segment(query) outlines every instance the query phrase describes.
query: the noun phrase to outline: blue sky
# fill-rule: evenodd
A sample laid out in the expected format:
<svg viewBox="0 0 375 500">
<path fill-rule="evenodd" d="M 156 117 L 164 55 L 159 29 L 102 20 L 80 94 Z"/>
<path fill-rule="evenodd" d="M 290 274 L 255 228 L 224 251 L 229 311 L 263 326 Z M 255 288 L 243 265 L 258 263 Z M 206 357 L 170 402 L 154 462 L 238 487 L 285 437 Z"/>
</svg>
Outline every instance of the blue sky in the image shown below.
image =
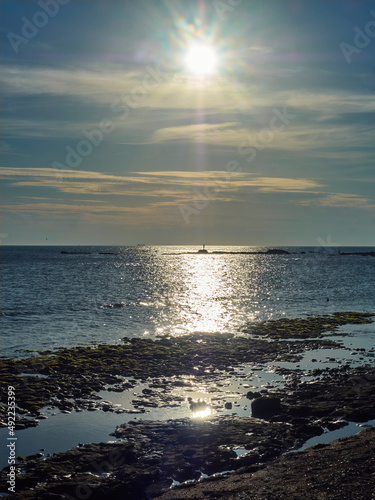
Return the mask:
<svg viewBox="0 0 375 500">
<path fill-rule="evenodd" d="M 3 244 L 201 244 L 275 245 L 375 245 L 375 4 L 371 1 L 259 1 L 223 0 L 201 1 L 31 0 L 1 1 L 2 131 L 1 143 L 2 199 L 1 239 Z M 190 46 L 195 43 L 209 44 L 217 53 L 217 66 L 213 72 L 204 76 L 193 74 L 183 61 Z"/>
</svg>

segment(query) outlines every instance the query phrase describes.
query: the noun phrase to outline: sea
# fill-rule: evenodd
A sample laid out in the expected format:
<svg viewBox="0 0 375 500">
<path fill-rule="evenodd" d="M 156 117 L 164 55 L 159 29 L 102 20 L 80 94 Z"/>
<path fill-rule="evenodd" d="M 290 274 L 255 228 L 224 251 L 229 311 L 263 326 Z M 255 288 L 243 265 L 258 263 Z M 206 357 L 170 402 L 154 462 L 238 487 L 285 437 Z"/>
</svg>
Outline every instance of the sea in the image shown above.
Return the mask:
<svg viewBox="0 0 375 500">
<path fill-rule="evenodd" d="M 260 247 L 207 247 L 209 254 L 198 254 L 196 246 L 65 247 L 43 246 L 4 246 L 0 248 L 1 268 L 1 355 L 7 357 L 27 357 L 42 350 L 96 343 L 119 343 L 123 337 L 155 338 L 166 335 L 173 336 L 187 335 L 196 332 L 216 332 L 238 334 L 247 322 L 257 322 L 284 317 L 305 317 L 310 314 L 327 314 L 337 311 L 375 311 L 375 258 L 370 256 L 342 255 L 338 253 L 369 252 L 375 248 L 281 247 L 289 254 L 281 255 L 264 254 L 270 248 Z M 242 254 L 234 252 L 264 252 L 257 254 Z"/>
<path fill-rule="evenodd" d="M 156 339 L 162 336 L 182 336 L 197 332 L 241 335 L 246 324 L 285 317 L 292 318 L 333 313 L 337 311 L 375 312 L 375 257 L 358 254 L 375 251 L 375 247 L 277 247 L 289 253 L 281 254 L 267 253 L 272 247 L 207 246 L 208 254 L 198 253 L 199 246 L 153 246 L 140 245 L 127 247 L 81 246 L 0 246 L 1 278 L 1 357 L 19 358 L 38 356 L 42 351 L 74 346 L 121 343 L 125 337 Z M 42 409 L 43 418 L 38 426 L 17 432 L 17 455 L 27 456 L 41 451 L 46 457 L 86 442 L 114 441 L 111 435 L 117 425 L 134 419 L 163 420 L 178 418 L 195 418 L 189 406 L 189 398 L 204 400 L 209 404 L 216 399 L 221 409 L 215 410 L 217 415 L 251 416 L 249 400 L 245 397 L 249 388 L 283 387 L 287 379 L 276 370 L 280 368 L 298 368 L 306 373 L 305 381 L 314 368 L 334 368 L 345 362 L 355 366 L 375 364 L 375 323 L 367 325 L 347 325 L 339 329 L 344 335 L 339 338 L 342 348 L 307 351 L 298 364 L 283 362 L 262 366 L 245 365 L 238 368 L 235 376 L 223 373 L 220 388 L 192 378 L 189 393 L 178 387 L 171 394 L 182 402 L 178 405 L 148 409 L 144 415 L 132 414 L 132 400 L 149 386 L 142 380 L 131 391 L 119 393 L 103 390 L 98 395 L 125 413 L 94 411 L 62 413 L 54 407 Z M 347 427 L 321 436 L 310 445 L 359 432 L 358 424 L 351 423 Z M 7 450 L 2 446 L 0 456 L 1 467 L 7 466 Z M 0 434 L 3 444 L 7 438 L 7 428 L 2 428 Z M 233 409 L 225 409 L 225 401 L 233 401 Z M 374 420 L 362 425 L 375 425 Z"/>
</svg>

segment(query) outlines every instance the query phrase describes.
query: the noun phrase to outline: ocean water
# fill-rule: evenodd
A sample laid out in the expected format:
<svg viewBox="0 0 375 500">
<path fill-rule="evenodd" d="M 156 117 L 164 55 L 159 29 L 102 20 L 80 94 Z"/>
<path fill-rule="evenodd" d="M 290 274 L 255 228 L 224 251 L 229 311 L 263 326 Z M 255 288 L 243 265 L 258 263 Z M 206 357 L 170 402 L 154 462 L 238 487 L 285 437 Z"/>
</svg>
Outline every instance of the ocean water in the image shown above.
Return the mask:
<svg viewBox="0 0 375 500">
<path fill-rule="evenodd" d="M 198 247 L 5 247 L 0 248 L 1 268 L 1 356 L 16 357 L 36 355 L 37 351 L 65 346 L 88 345 L 92 343 L 118 343 L 124 337 L 155 338 L 159 335 L 183 335 L 195 332 L 229 332 L 237 335 L 247 322 L 288 317 L 305 317 L 309 314 L 326 314 L 338 311 L 375 311 L 375 259 L 371 257 L 337 255 L 336 249 L 316 248 L 287 248 L 289 255 L 196 254 Z M 41 409 L 45 419 L 36 427 L 17 431 L 17 455 L 27 456 L 43 450 L 45 455 L 63 451 L 82 443 L 114 440 L 111 434 L 117 425 L 132 420 L 164 420 L 178 418 L 201 418 L 190 409 L 189 398 L 201 399 L 214 407 L 214 415 L 250 416 L 250 402 L 246 396 L 249 388 L 257 390 L 283 386 L 288 378 L 277 373 L 278 368 L 301 369 L 308 381 L 312 370 L 318 368 L 333 368 L 348 363 L 352 366 L 375 363 L 375 327 L 374 323 L 366 325 L 344 325 L 338 332 L 350 335 L 336 337 L 342 348 L 307 351 L 297 364 L 279 361 L 262 366 L 247 364 L 236 368 L 236 374 L 220 373 L 214 381 L 188 376 L 191 387 L 175 387 L 171 393 L 173 405 L 147 408 L 145 414 L 97 412 L 85 411 L 65 414 L 54 408 Z M 121 393 L 101 391 L 100 396 L 123 410 L 134 409 L 133 401 L 150 382 L 139 381 L 133 389 Z M 211 247 L 208 251 L 266 251 L 267 248 L 241 247 Z M 349 424 L 338 437 L 352 434 L 360 430 L 356 424 Z M 7 466 L 7 451 L 3 446 L 0 450 L 0 467 Z M 336 438 L 334 432 L 320 436 L 322 442 Z M 0 441 L 6 442 L 8 430 L 3 427 L 0 431 Z M 374 249 L 342 248 L 341 251 L 374 251 Z M 225 409 L 224 402 L 233 402 L 233 409 Z"/>
<path fill-rule="evenodd" d="M 199 247 L 165 246 L 107 247 L 18 247 L 4 246 L 0 248 L 1 262 L 1 355 L 17 357 L 30 356 L 30 352 L 66 346 L 84 345 L 94 343 L 117 343 L 124 337 L 155 338 L 159 335 L 183 335 L 195 332 L 223 332 L 237 334 L 248 321 L 260 321 L 285 317 L 303 317 L 309 314 L 326 314 L 337 311 L 375 311 L 375 258 L 368 256 L 339 256 L 337 248 L 313 247 L 288 247 L 289 255 L 195 254 Z M 267 251 L 265 247 L 209 247 L 208 251 Z M 339 248 L 343 252 L 375 251 L 375 248 Z"/>
</svg>

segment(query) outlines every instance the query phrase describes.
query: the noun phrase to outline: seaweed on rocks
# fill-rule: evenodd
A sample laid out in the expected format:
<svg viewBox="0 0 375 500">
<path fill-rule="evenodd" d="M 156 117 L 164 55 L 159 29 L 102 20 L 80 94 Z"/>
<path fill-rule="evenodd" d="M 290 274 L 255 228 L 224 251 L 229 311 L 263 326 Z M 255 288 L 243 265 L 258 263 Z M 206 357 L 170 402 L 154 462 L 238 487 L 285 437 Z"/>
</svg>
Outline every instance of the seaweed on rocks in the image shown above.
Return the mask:
<svg viewBox="0 0 375 500">
<path fill-rule="evenodd" d="M 257 336 L 262 336 L 274 339 L 299 338 L 303 339 L 308 338 L 320 338 L 328 334 L 327 332 L 335 333 L 338 327 L 347 324 L 367 324 L 373 322 L 372 317 L 375 315 L 370 313 L 348 312 L 337 312 L 330 315 L 316 316 L 312 316 L 305 318 L 301 318 L 291 319 L 283 318 L 260 323 L 251 323 L 242 329 L 243 332 Z"/>
<path fill-rule="evenodd" d="M 156 340 L 133 338 L 124 338 L 122 344 L 116 345 L 101 344 L 94 347 L 85 347 L 61 348 L 53 352 L 48 351 L 34 357 L 23 359 L 0 359 L 0 392 L 2 400 L 6 400 L 7 388 L 10 384 L 15 388 L 17 395 L 18 413 L 26 410 L 38 415 L 39 410 L 47 405 L 59 406 L 58 400 L 72 398 L 88 398 L 97 392 L 105 388 L 107 384 L 114 384 L 120 381 L 119 377 L 133 377 L 137 379 L 145 379 L 149 377 L 168 377 L 178 375 L 190 375 L 204 377 L 216 370 L 229 372 L 235 366 L 245 363 L 259 364 L 275 361 L 298 361 L 306 349 L 331 348 L 340 347 L 337 343 L 330 339 L 322 338 L 323 333 L 331 332 L 343 324 L 359 324 L 372 322 L 370 313 L 339 312 L 329 316 L 310 317 L 305 319 L 284 319 L 253 325 L 244 331 L 253 335 L 234 336 L 230 334 L 203 334 L 199 333 L 175 338 L 161 337 Z M 21 427 L 34 424 L 30 421 L 17 422 Z M 44 377 L 29 376 L 41 373 Z M 269 338 L 257 338 L 263 336 Z"/>
<path fill-rule="evenodd" d="M 342 368 L 323 370 L 318 380 L 306 382 L 293 380 L 282 389 L 272 391 L 272 411 L 254 418 L 242 418 L 234 416 L 214 417 L 202 420 L 188 419 L 161 421 L 133 421 L 120 425 L 112 434 L 123 442 L 89 444 L 83 445 L 45 460 L 37 456 L 27 457 L 17 464 L 17 494 L 11 497 L 15 500 L 61 498 L 78 498 L 83 494 L 89 494 L 90 498 L 107 500 L 116 498 L 145 500 L 149 498 L 155 498 L 167 491 L 173 483 L 200 479 L 201 473 L 209 475 L 230 470 L 251 471 L 256 474 L 260 473 L 271 460 L 278 460 L 285 451 L 297 449 L 309 438 L 323 433 L 324 428 L 345 425 L 346 420 L 362 421 L 375 417 L 375 367 Z M 7 467 L 0 473 L 0 491 L 6 491 Z M 178 496 L 180 489 L 170 495 L 165 493 L 165 498 L 184 498 Z M 248 394 L 256 400 L 265 398 L 257 394 Z M 241 454 L 235 453 L 238 448 L 245 452 Z"/>
</svg>

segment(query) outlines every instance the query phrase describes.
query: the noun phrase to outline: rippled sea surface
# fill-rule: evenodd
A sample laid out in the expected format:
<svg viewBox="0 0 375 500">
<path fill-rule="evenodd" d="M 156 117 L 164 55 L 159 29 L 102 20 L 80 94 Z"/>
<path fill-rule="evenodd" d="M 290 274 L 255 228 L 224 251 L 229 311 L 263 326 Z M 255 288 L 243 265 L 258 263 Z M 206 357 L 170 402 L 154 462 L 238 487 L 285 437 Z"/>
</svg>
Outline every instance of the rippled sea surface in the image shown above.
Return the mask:
<svg viewBox="0 0 375 500">
<path fill-rule="evenodd" d="M 375 311 L 375 257 L 337 255 L 337 249 L 289 247 L 290 255 L 196 254 L 197 247 L 146 246 L 130 247 L 11 247 L 3 246 L 1 250 L 2 283 L 1 292 L 1 320 L 2 356 L 29 356 L 29 351 L 91 343 L 115 343 L 125 336 L 154 338 L 159 335 L 183 335 L 195 332 L 223 332 L 238 333 L 247 322 L 288 317 L 303 317 L 309 314 L 324 314 L 336 311 Z M 267 251 L 265 247 L 211 247 L 208 251 Z M 374 248 L 340 248 L 342 252 L 374 251 Z"/>
</svg>

